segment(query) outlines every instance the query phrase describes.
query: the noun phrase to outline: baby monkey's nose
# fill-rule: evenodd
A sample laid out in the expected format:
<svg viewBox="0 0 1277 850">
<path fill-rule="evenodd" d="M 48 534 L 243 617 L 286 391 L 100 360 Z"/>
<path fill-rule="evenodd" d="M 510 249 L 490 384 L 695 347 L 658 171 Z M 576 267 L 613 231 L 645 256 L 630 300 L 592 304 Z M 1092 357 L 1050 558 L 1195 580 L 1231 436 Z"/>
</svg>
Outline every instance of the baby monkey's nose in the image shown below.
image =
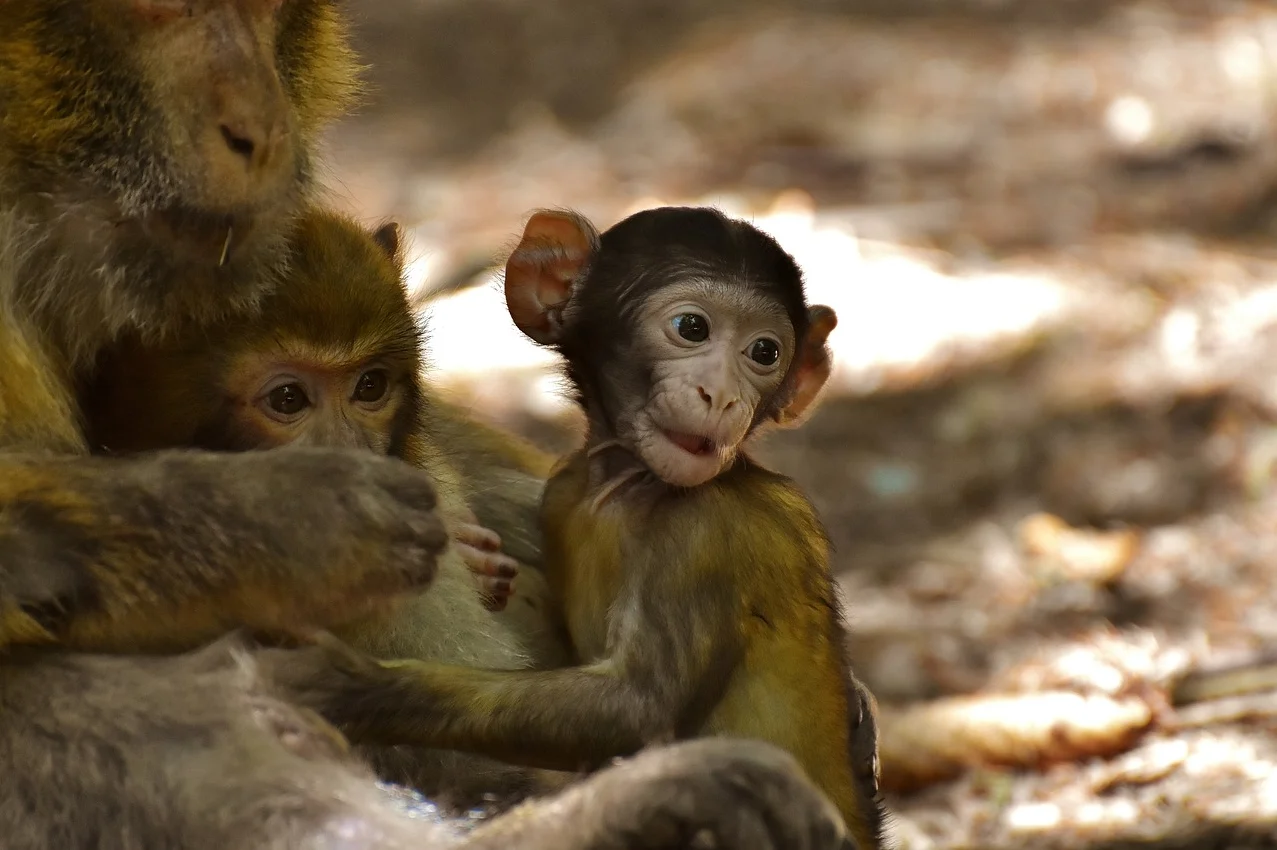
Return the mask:
<svg viewBox="0 0 1277 850">
<path fill-rule="evenodd" d="M 713 410 L 715 406 L 714 399 L 714 395 L 703 386 L 698 386 L 697 389 L 702 400 Z M 732 398 L 720 407 L 724 412 L 730 409 L 736 403 L 736 399 Z M 721 400 L 727 393 L 720 393 L 719 397 Z"/>
</svg>

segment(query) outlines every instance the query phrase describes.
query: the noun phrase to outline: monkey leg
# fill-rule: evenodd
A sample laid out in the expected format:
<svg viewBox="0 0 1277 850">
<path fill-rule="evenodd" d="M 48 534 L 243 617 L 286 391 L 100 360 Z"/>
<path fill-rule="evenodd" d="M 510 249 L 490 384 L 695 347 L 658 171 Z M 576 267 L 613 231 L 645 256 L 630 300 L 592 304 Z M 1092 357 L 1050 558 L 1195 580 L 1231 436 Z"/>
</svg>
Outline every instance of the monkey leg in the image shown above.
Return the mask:
<svg viewBox="0 0 1277 850">
<path fill-rule="evenodd" d="M 234 639 L 224 639 L 198 652 L 153 658 L 69 655 L 34 649 L 17 649 L 0 671 L 0 760 L 8 769 L 0 788 L 0 830 L 6 850 L 147 850 L 151 848 L 277 850 L 487 850 L 607 850 L 717 846 L 748 850 L 836 850 L 844 834 L 838 816 L 787 755 L 763 743 L 710 740 L 653 750 L 588 779 L 561 794 L 530 802 L 467 833 L 467 822 L 442 819 L 430 803 L 380 789 L 369 771 L 350 756 L 340 735 L 310 714 L 279 699 L 267 670 Z"/>
<path fill-rule="evenodd" d="M 461 814 L 477 809 L 495 812 L 507 810 L 519 802 L 564 788 L 580 775 L 571 773 L 536 770 L 453 750 L 438 750 L 409 746 L 356 747 L 355 752 L 368 761 L 380 779 L 413 789 L 429 798 L 433 804 L 450 813 Z"/>
<path fill-rule="evenodd" d="M 437 820 L 404 817 L 403 805 L 377 787 L 371 773 L 348 753 L 343 738 L 315 716 L 280 701 L 238 641 L 227 639 L 194 653 L 154 658 L 72 655 L 30 649 L 14 651 L 0 670 L 0 761 L 5 767 L 0 789 L 0 843 L 8 850 L 158 850 L 165 847 L 186 850 L 314 850 L 347 849 L 422 850 L 452 847 L 462 832 Z"/>
<path fill-rule="evenodd" d="M 706 847 L 800 850 L 834 850 L 851 847 L 840 818 L 832 804 L 812 785 L 789 754 L 763 742 L 725 739 L 707 739 L 647 750 L 627 762 L 608 768 L 551 799 L 529 802 L 475 830 L 463 847 L 467 850 L 484 850 L 488 848 L 625 850 Z"/>
<path fill-rule="evenodd" d="M 166 451 L 129 459 L 0 455 L 0 648 L 9 643 L 51 643 L 92 651 L 167 651 L 195 646 L 242 624 L 269 630 L 340 624 L 379 609 L 404 591 L 429 584 L 447 537 L 428 477 L 400 462 L 365 451 L 293 448 L 236 454 Z"/>
</svg>

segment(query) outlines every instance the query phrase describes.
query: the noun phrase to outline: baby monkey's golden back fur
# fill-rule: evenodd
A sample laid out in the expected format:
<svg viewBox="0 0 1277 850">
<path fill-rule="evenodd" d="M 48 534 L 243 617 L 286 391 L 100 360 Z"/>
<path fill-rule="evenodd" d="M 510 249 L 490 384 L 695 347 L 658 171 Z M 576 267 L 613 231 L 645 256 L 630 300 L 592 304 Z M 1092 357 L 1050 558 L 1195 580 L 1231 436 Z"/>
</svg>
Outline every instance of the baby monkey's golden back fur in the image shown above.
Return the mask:
<svg viewBox="0 0 1277 850">
<path fill-rule="evenodd" d="M 687 491 L 645 491 L 642 485 L 611 496 L 617 501 L 595 506 L 586 453 L 580 452 L 565 463 L 548 483 L 542 508 L 548 574 L 582 664 L 606 657 L 613 634 L 625 628 L 635 607 L 648 609 L 639 619 L 669 622 L 668 629 L 693 629 L 691 654 L 706 659 L 705 675 L 687 713 L 670 732 L 676 736 L 724 735 L 764 740 L 789 750 L 838 806 L 860 847 L 880 846 L 882 823 L 872 766 L 855 748 L 860 725 L 874 723 L 866 695 L 850 675 L 841 607 L 830 571 L 827 535 L 812 505 L 791 481 L 743 459 L 709 483 Z"/>
</svg>

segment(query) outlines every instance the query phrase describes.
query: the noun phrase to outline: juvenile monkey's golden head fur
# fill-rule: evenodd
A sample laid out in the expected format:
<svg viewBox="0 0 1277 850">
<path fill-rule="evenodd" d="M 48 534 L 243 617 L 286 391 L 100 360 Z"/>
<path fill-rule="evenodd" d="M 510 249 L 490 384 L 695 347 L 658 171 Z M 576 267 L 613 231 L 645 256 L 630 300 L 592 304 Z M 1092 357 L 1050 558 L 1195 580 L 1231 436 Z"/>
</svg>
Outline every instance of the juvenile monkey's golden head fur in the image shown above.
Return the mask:
<svg viewBox="0 0 1277 850">
<path fill-rule="evenodd" d="M 214 323 L 162 343 L 148 343 L 130 332 L 102 350 L 79 400 L 92 444 L 120 453 L 177 447 L 240 451 L 298 444 L 363 448 L 416 461 L 423 339 L 402 283 L 403 252 L 398 226 L 391 223 L 372 231 L 339 214 L 311 207 L 300 215 L 289 245 L 289 269 L 278 287 L 262 301 L 257 314 Z"/>
<path fill-rule="evenodd" d="M 0 215 L 7 216 L 18 261 L 45 274 L 17 273 L 15 281 L 0 281 L 0 292 L 47 322 L 59 322 L 71 329 L 164 333 L 187 321 L 203 322 L 250 306 L 272 285 L 290 223 L 311 185 L 313 140 L 325 124 L 345 110 L 357 91 L 357 69 L 334 0 L 9 0 L 0 4 Z"/>
</svg>

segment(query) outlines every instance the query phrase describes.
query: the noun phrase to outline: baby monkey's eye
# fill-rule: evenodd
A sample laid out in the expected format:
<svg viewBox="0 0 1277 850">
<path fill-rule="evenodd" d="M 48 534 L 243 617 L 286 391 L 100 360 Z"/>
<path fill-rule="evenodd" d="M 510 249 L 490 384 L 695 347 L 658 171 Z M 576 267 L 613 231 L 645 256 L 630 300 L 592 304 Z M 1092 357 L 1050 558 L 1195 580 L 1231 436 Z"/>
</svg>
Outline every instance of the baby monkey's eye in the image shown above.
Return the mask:
<svg viewBox="0 0 1277 850">
<path fill-rule="evenodd" d="M 673 322 L 674 327 L 679 336 L 686 340 L 693 342 L 705 341 L 709 336 L 709 324 L 706 318 L 698 314 L 689 312 L 674 317 Z"/>
<path fill-rule="evenodd" d="M 386 394 L 388 387 L 388 379 L 385 370 L 371 370 L 361 375 L 357 384 L 354 395 L 355 400 L 362 402 L 369 403 L 380 401 Z"/>
<path fill-rule="evenodd" d="M 775 341 L 765 338 L 759 338 L 750 345 L 747 355 L 756 363 L 763 366 L 772 366 L 780 359 L 780 347 Z"/>
<path fill-rule="evenodd" d="M 267 397 L 267 402 L 271 409 L 278 413 L 285 415 L 291 415 L 299 412 L 309 406 L 310 402 L 303 388 L 298 384 L 285 384 L 273 389 Z"/>
</svg>

